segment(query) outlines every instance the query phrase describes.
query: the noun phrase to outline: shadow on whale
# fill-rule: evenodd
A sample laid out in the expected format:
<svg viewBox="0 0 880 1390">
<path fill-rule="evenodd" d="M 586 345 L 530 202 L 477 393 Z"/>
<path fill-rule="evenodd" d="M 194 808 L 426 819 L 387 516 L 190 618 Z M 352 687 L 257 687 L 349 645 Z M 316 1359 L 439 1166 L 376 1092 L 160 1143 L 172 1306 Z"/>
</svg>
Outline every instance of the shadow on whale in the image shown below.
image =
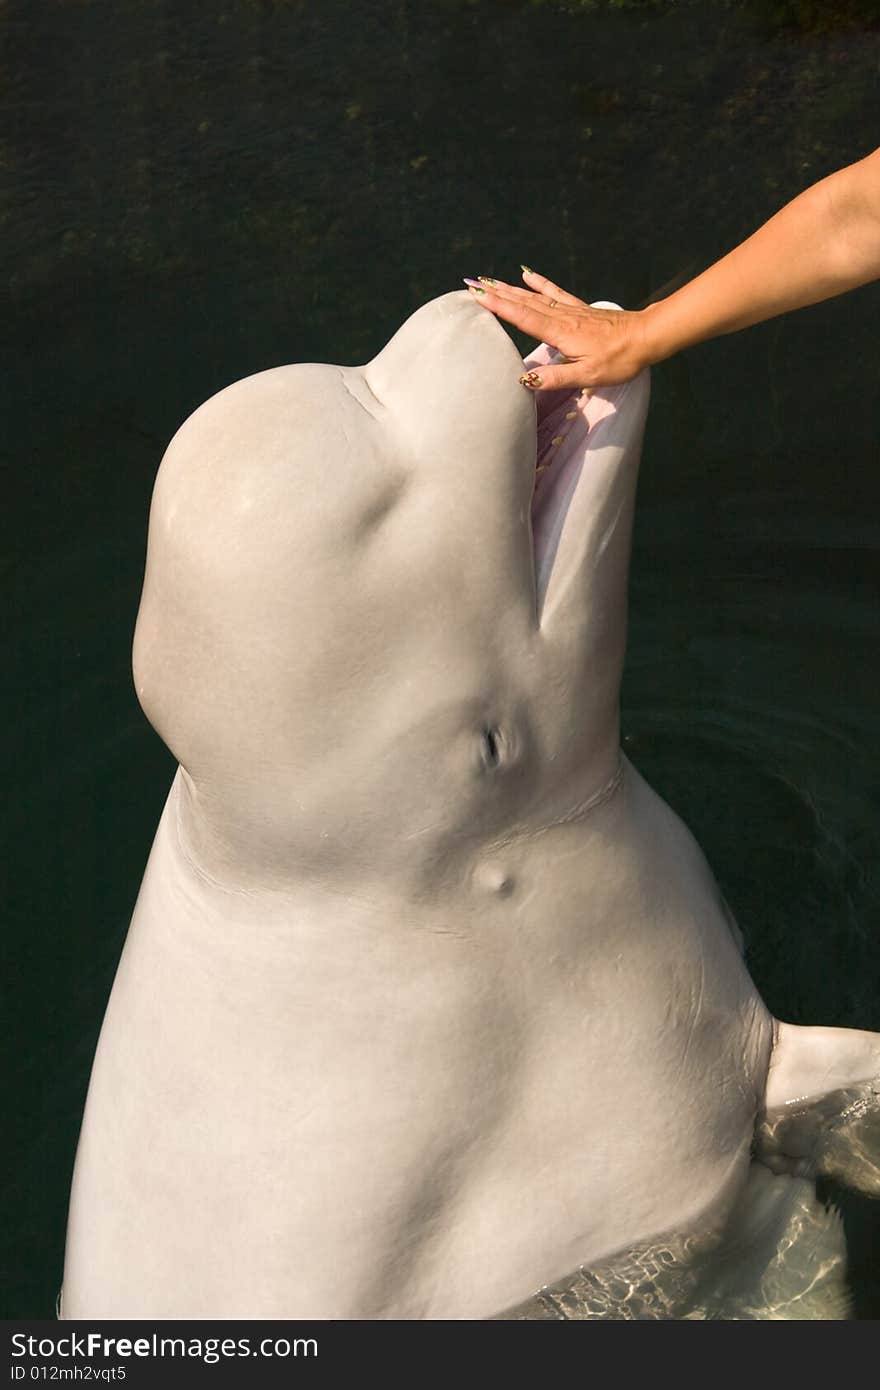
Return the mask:
<svg viewBox="0 0 880 1390">
<path fill-rule="evenodd" d="M 132 668 L 142 709 L 179 764 L 157 829 L 98 1042 L 73 1177 L 63 1288 L 65 1318 L 384 1318 L 804 1316 L 845 1316 L 841 1224 L 815 1200 L 814 1177 L 824 1166 L 871 1188 L 880 1036 L 847 1030 L 794 1028 L 771 1018 L 745 968 L 738 930 L 696 841 L 620 751 L 619 712 L 632 515 L 649 389 L 648 376 L 592 394 L 524 392 L 519 354 L 498 321 L 460 291 L 422 305 L 365 367 L 307 363 L 266 370 L 219 391 L 184 423 L 168 446 L 155 482 Z M 543 344 L 526 364 L 550 359 Z"/>
</svg>

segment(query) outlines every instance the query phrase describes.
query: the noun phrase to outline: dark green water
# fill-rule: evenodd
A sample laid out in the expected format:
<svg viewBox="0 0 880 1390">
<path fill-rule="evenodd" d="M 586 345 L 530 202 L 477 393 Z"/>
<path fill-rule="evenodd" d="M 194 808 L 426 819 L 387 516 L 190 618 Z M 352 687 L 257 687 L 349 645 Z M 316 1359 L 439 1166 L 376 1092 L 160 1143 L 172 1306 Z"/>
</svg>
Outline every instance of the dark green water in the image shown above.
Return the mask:
<svg viewBox="0 0 880 1390">
<path fill-rule="evenodd" d="M 671 277 L 708 265 L 809 182 L 870 151 L 880 129 L 880 49 L 874 4 L 801 7 L 817 24 L 785 28 L 797 5 L 712 3 L 596 7 L 521 0 L 391 0 L 387 3 L 157 0 L 13 0 L 2 7 L 3 203 L 5 454 L 2 630 L 5 649 L 4 950 L 5 1101 L 3 1314 L 50 1317 L 60 1277 L 69 1179 L 92 1053 L 119 953 L 174 764 L 138 710 L 130 675 L 130 646 L 141 585 L 151 485 L 165 444 L 188 413 L 225 383 L 296 359 L 365 362 L 418 305 L 481 272 L 516 281 L 523 260 L 582 296 L 637 305 Z M 880 1029 L 880 493 L 877 349 L 880 287 L 875 287 L 692 351 L 656 370 L 638 506 L 624 719 L 628 755 L 696 832 L 746 933 L 752 974 L 773 1011 L 787 1020 Z M 857 1314 L 878 1315 L 879 1206 L 830 1190 L 845 1212 Z"/>
</svg>

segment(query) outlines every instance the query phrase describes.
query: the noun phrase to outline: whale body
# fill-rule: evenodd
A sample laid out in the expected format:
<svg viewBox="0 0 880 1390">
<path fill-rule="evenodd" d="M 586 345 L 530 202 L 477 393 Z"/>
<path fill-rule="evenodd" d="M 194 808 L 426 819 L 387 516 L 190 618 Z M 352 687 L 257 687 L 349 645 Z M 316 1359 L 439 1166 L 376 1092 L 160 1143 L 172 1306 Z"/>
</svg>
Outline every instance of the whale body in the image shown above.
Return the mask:
<svg viewBox="0 0 880 1390">
<path fill-rule="evenodd" d="M 524 363 L 499 323 L 462 291 L 423 304 L 366 366 L 299 363 L 257 373 L 218 392 L 184 423 L 166 450 L 153 490 L 144 585 L 134 638 L 133 677 L 143 711 L 178 762 L 140 887 L 97 1047 L 74 1172 L 64 1274 L 64 1318 L 484 1318 L 504 1316 L 579 1271 L 608 1269 L 641 1248 L 664 1251 L 663 1265 L 687 1266 L 689 1231 L 713 1250 L 753 1182 L 760 1135 L 778 1161 L 763 1170 L 762 1193 L 803 1177 L 810 1144 L 785 1144 L 786 1118 L 880 1076 L 880 1037 L 848 1030 L 795 1028 L 772 1018 L 748 974 L 733 917 L 693 836 L 620 751 L 619 712 L 632 515 L 649 392 L 648 375 L 594 393 L 525 391 L 517 380 Z M 614 1279 L 601 1281 L 582 1300 L 583 1315 L 614 1316 Z M 544 344 L 526 364 L 549 360 Z"/>
</svg>

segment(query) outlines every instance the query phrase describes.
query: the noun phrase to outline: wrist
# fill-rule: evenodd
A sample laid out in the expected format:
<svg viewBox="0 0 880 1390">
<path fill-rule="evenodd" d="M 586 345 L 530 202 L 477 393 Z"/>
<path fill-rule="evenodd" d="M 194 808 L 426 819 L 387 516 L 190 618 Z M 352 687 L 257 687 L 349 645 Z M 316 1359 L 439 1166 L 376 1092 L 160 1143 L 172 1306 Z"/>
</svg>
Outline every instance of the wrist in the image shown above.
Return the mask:
<svg viewBox="0 0 880 1390">
<path fill-rule="evenodd" d="M 668 300 L 658 300 L 635 314 L 636 326 L 637 349 L 641 366 L 650 366 L 662 361 L 671 356 L 677 351 L 670 322 L 671 316 Z"/>
</svg>

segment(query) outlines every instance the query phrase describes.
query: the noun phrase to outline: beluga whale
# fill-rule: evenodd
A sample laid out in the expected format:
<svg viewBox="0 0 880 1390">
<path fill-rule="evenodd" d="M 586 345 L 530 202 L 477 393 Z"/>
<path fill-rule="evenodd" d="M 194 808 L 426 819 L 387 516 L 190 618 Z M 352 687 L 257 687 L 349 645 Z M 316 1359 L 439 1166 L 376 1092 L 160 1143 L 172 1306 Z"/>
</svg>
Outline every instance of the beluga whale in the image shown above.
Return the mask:
<svg viewBox="0 0 880 1390">
<path fill-rule="evenodd" d="M 695 838 L 621 751 L 619 707 L 633 510 L 649 393 L 648 373 L 607 390 L 529 393 L 517 382 L 524 361 L 501 324 L 462 290 L 423 303 L 365 366 L 304 362 L 258 372 L 219 391 L 184 422 L 165 451 L 152 491 L 145 573 L 131 660 L 141 709 L 178 763 L 152 843 L 94 1059 L 72 1183 L 60 1316 L 65 1318 L 470 1319 L 521 1317 L 760 1316 L 769 1270 L 780 1290 L 769 1316 L 788 1316 L 780 1230 L 819 1232 L 793 1278 L 812 1283 L 819 1263 L 841 1266 L 837 1226 L 814 1209 L 812 1180 L 824 1164 L 871 1188 L 877 1168 L 853 1160 L 880 1089 L 880 1034 L 793 1025 L 773 1019 L 748 973 L 737 926 Z M 551 359 L 544 343 L 524 363 Z"/>
</svg>

